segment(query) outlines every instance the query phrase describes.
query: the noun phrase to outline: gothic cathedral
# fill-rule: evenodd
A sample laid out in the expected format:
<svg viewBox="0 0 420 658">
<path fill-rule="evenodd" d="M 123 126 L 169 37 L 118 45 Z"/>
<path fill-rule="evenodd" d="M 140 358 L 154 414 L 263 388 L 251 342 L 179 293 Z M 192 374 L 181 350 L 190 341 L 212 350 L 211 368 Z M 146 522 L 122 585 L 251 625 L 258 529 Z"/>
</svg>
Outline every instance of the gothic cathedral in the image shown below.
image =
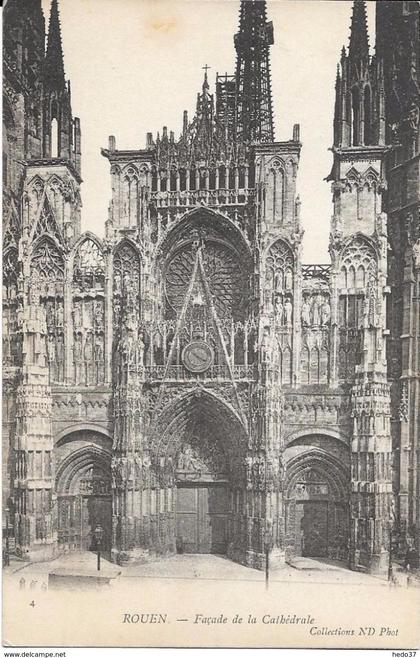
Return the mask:
<svg viewBox="0 0 420 658">
<path fill-rule="evenodd" d="M 148 133 L 144 150 L 119 150 L 113 135 L 101 154 L 109 161 L 112 192 L 104 239 L 80 231 L 81 131 L 79 118 L 73 118 L 70 82 L 65 79 L 58 1 L 52 0 L 47 35 L 40 0 L 8 0 L 4 12 L 3 188 L 3 502 L 13 527 L 15 553 L 26 560 L 46 560 L 62 551 L 92 550 L 96 525 L 104 529 L 103 547 L 110 559 L 121 564 L 177 553 L 218 553 L 246 565 L 262 569 L 267 548 L 273 564 L 281 565 L 300 555 L 345 561 L 352 570 L 381 572 L 410 545 L 420 548 L 419 420 L 419 332 L 420 244 L 419 211 L 420 3 L 416 0 L 377 2 L 375 55 L 369 49 L 365 0 L 354 0 L 349 46 L 342 51 L 337 71 L 335 108 L 331 108 L 333 164 L 329 177 L 333 202 L 328 265 L 303 264 L 301 256 L 302 230 L 296 185 L 301 147 L 299 124 L 291 125 L 291 139 L 275 142 L 270 81 L 270 50 L 275 38 L 264 0 L 242 0 L 238 33 L 234 37 L 236 72 L 217 77 L 214 95 L 205 76 L 192 119 L 184 111 L 182 135 Z"/>
</svg>

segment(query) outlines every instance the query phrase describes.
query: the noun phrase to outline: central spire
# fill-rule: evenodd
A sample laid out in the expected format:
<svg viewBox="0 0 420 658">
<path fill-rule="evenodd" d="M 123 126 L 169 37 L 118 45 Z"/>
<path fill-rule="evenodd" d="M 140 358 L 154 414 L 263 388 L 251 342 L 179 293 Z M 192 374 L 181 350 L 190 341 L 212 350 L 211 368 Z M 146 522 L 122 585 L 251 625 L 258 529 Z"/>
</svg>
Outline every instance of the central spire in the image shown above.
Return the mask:
<svg viewBox="0 0 420 658">
<path fill-rule="evenodd" d="M 247 142 L 269 142 L 274 140 L 269 59 L 269 46 L 274 43 L 272 22 L 266 22 L 266 0 L 241 0 L 239 31 L 235 36 L 235 46 L 237 54 L 236 75 L 237 100 L 236 115 L 236 136 L 238 141 Z"/>
</svg>

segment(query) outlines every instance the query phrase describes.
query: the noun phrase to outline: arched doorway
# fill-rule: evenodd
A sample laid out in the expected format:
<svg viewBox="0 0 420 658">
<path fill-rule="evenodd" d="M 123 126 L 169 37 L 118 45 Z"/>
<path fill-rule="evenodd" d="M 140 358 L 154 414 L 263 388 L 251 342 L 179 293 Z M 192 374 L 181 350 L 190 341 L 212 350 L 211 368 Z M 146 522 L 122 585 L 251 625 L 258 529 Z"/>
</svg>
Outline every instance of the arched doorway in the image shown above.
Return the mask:
<svg viewBox="0 0 420 658">
<path fill-rule="evenodd" d="M 201 390 L 181 397 L 164 412 L 157 424 L 155 438 L 153 442 L 154 461 L 157 465 L 167 488 L 166 498 L 172 501 L 173 526 L 172 531 L 175 550 L 179 553 L 209 553 L 226 554 L 240 542 L 238 517 L 245 513 L 245 501 L 242 494 L 244 487 L 242 466 L 247 443 L 244 428 L 235 413 L 216 396 Z"/>
<path fill-rule="evenodd" d="M 296 556 L 342 560 L 346 560 L 348 556 L 349 510 L 345 468 L 326 453 L 316 451 L 298 456 L 290 461 L 287 467 L 285 494 L 286 524 L 286 560 Z"/>
<path fill-rule="evenodd" d="M 111 484 L 110 455 L 107 451 L 97 446 L 90 445 L 76 450 L 67 455 L 59 465 L 56 478 L 56 486 L 58 505 L 58 545 L 63 550 L 96 550 L 94 531 L 99 524 L 103 530 L 103 537 L 101 545 L 103 552 L 110 553 L 111 547 L 111 533 L 112 511 Z"/>
</svg>

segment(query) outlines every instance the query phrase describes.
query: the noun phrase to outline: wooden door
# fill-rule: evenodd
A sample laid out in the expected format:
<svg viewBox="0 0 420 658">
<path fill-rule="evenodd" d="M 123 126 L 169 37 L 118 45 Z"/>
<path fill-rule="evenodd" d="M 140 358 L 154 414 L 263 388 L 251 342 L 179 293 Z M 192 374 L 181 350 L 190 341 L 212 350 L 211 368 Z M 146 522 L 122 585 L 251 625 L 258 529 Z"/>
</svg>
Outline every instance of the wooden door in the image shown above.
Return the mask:
<svg viewBox="0 0 420 658">
<path fill-rule="evenodd" d="M 207 520 L 210 530 L 210 548 L 209 552 L 214 553 L 225 554 L 227 549 L 227 529 L 229 506 L 229 495 L 226 487 L 214 486 L 207 490 Z"/>
<path fill-rule="evenodd" d="M 303 503 L 303 515 L 301 519 L 302 537 L 302 555 L 309 557 L 323 557 L 327 556 L 328 531 L 328 505 L 327 501 L 309 501 Z"/>
<path fill-rule="evenodd" d="M 207 486 L 179 486 L 177 490 L 176 517 L 176 541 L 178 553 L 225 553 L 227 546 L 227 525 L 228 503 L 228 493 L 226 487 Z"/>
</svg>

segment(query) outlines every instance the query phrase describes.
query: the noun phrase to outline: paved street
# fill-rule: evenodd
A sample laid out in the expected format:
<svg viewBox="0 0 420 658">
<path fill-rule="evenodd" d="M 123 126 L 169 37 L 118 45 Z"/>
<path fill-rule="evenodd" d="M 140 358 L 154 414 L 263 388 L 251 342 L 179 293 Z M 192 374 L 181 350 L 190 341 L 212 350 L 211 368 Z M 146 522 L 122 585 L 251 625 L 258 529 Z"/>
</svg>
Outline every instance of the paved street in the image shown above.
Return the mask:
<svg viewBox="0 0 420 658">
<path fill-rule="evenodd" d="M 109 577 L 113 581 L 119 578 L 131 578 L 242 581 L 264 581 L 265 576 L 263 572 L 238 564 L 222 556 L 214 555 L 186 554 L 160 558 L 141 564 L 134 564 L 121 567 L 101 558 L 101 575 Z M 270 580 L 278 582 L 341 584 L 375 586 L 388 586 L 386 576 L 375 576 L 351 571 L 341 564 L 319 559 L 297 558 L 293 565 L 289 564 L 282 568 L 270 570 Z M 5 579 L 12 579 L 23 588 L 44 589 L 48 586 L 48 574 L 58 574 L 64 576 L 76 575 L 81 577 L 92 578 L 98 575 L 96 568 L 96 554 L 88 552 L 81 552 L 61 556 L 54 560 L 48 562 L 29 564 L 15 561 L 5 569 Z M 401 586 L 406 586 L 406 575 L 396 565 L 395 569 L 398 582 Z"/>
</svg>

